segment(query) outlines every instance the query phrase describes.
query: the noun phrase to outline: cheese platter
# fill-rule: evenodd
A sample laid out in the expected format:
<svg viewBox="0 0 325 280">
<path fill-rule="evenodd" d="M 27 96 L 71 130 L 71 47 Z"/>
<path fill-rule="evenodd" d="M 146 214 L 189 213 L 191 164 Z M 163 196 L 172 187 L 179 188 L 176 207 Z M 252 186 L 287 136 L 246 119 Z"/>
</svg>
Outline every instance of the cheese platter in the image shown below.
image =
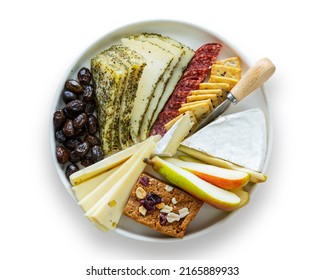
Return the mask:
<svg viewBox="0 0 325 280">
<path fill-rule="evenodd" d="M 51 150 L 55 166 L 64 186 L 92 224 L 102 231 L 114 230 L 127 237 L 152 242 L 173 242 L 196 237 L 213 230 L 247 204 L 257 184 L 265 181 L 267 164 L 271 153 L 272 127 L 268 98 L 263 85 L 259 85 L 250 95 L 235 106 L 231 106 L 220 118 L 203 127 L 196 133 L 191 133 L 229 96 L 231 89 L 240 84 L 242 76 L 251 68 L 244 55 L 221 36 L 204 28 L 185 22 L 158 20 L 135 23 L 120 28 L 103 36 L 82 53 L 63 76 L 56 92 L 52 107 L 50 127 Z M 237 135 L 241 136 L 239 145 L 235 144 Z M 215 141 L 230 142 L 224 144 Z"/>
</svg>

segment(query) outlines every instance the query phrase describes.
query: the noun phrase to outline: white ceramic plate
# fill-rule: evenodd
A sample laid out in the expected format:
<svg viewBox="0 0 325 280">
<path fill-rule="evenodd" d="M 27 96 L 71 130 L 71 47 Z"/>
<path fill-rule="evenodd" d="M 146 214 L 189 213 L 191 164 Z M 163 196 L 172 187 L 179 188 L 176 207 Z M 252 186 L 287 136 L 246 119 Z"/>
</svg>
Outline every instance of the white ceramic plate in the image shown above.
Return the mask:
<svg viewBox="0 0 325 280">
<path fill-rule="evenodd" d="M 68 70 L 62 79 L 57 89 L 52 108 L 51 115 L 51 120 L 55 111 L 65 106 L 61 98 L 61 92 L 67 79 L 76 77 L 78 71 L 82 66 L 90 67 L 90 60 L 98 53 L 114 44 L 120 43 L 120 39 L 131 34 L 146 32 L 151 32 L 169 36 L 187 45 L 195 50 L 205 43 L 218 42 L 224 44 L 218 58 L 221 59 L 233 56 L 239 56 L 242 64 L 243 74 L 248 68 L 249 64 L 242 53 L 222 37 L 213 32 L 198 26 L 187 23 L 174 21 L 156 20 L 158 21 L 148 21 L 136 23 L 120 28 L 104 36 L 91 45 L 84 51 Z M 186 236 L 181 240 L 185 240 L 199 236 L 217 228 L 221 223 L 237 212 L 227 213 L 218 210 L 206 204 L 204 204 L 200 211 L 189 227 Z M 252 108 L 260 108 L 264 113 L 266 118 L 268 137 L 268 142 L 266 159 L 263 170 L 265 172 L 268 160 L 270 156 L 271 150 L 272 135 L 271 122 L 267 96 L 263 87 L 261 87 L 244 100 L 236 105 L 229 108 L 227 114 L 245 110 Z M 136 239 L 154 242 L 169 242 L 180 241 L 180 239 L 169 237 L 158 233 L 153 230 L 134 221 L 127 217 L 123 216 L 120 221 L 116 232 L 125 236 Z M 57 161 L 55 155 L 56 142 L 55 142 L 53 122 L 51 121 L 50 134 L 51 149 L 54 162 L 59 175 L 65 187 L 74 199 L 75 198 L 71 190 L 71 186 L 64 173 L 64 169 Z M 254 186 L 251 187 L 250 193 L 254 190 Z M 252 199 L 250 203 L 255 203 Z"/>
</svg>

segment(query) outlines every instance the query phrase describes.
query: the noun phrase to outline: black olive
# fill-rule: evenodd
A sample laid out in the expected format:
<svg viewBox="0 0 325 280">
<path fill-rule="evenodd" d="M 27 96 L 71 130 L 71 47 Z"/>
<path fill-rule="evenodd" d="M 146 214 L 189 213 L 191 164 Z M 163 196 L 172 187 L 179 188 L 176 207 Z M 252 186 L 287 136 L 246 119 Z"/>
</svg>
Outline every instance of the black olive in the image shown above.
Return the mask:
<svg viewBox="0 0 325 280">
<path fill-rule="evenodd" d="M 101 147 L 97 145 L 92 147 L 91 148 L 91 156 L 95 163 L 96 162 L 97 162 L 103 159 L 104 157 L 104 153 Z"/>
<path fill-rule="evenodd" d="M 63 100 L 66 104 L 76 99 L 77 99 L 77 95 L 74 93 L 68 90 L 64 90 L 62 93 L 62 98 Z"/>
<path fill-rule="evenodd" d="M 79 169 L 79 167 L 75 164 L 73 163 L 69 165 L 66 168 L 66 169 L 65 173 L 67 178 L 69 179 L 70 175 L 78 171 Z"/>
<path fill-rule="evenodd" d="M 83 112 L 85 108 L 85 103 L 80 100 L 77 99 L 70 102 L 66 105 L 65 109 L 68 115 L 68 117 L 72 116 L 74 117 Z M 63 110 L 64 112 L 64 109 Z"/>
<path fill-rule="evenodd" d="M 84 112 L 88 115 L 94 114 L 92 113 L 95 111 L 96 105 L 94 101 L 89 101 L 91 102 L 87 102 L 85 105 L 85 107 Z"/>
<path fill-rule="evenodd" d="M 75 133 L 75 130 L 73 126 L 73 121 L 69 119 L 67 119 L 63 127 L 63 131 L 64 135 L 68 137 L 72 137 Z"/>
<path fill-rule="evenodd" d="M 65 85 L 65 89 L 66 89 L 78 95 L 83 93 L 83 89 L 82 85 L 80 85 L 78 81 L 71 79 L 70 79 L 66 81 Z"/>
<path fill-rule="evenodd" d="M 56 157 L 59 163 L 63 164 L 67 162 L 69 159 L 69 153 L 66 148 L 62 147 L 63 146 L 59 146 L 57 147 L 56 148 Z"/>
<path fill-rule="evenodd" d="M 74 150 L 77 146 L 78 145 L 82 143 L 81 139 L 79 138 L 70 138 L 66 140 L 63 144 L 67 149 Z"/>
<path fill-rule="evenodd" d="M 94 100 L 94 89 L 92 85 L 90 85 L 92 84 L 88 85 L 84 88 L 83 95 L 83 101 L 87 102 L 90 101 Z"/>
<path fill-rule="evenodd" d="M 74 150 L 70 152 L 70 156 L 69 158 L 70 162 L 75 163 L 79 162 L 80 161 L 82 157 L 77 154 L 76 150 Z"/>
<path fill-rule="evenodd" d="M 88 118 L 88 125 L 87 123 L 88 132 L 91 134 L 95 134 L 98 128 L 98 123 L 97 119 L 94 115 L 90 115 Z"/>
<path fill-rule="evenodd" d="M 89 69 L 85 67 L 82 67 L 79 71 L 77 75 L 78 77 L 78 81 L 79 79 L 80 84 L 84 85 L 88 85 L 90 83 L 91 79 L 91 73 Z"/>
<path fill-rule="evenodd" d="M 86 114 L 85 113 L 81 113 L 81 114 L 74 118 L 73 121 L 73 125 L 75 129 L 80 129 L 84 127 L 87 123 L 87 119 L 88 119 Z"/>
<path fill-rule="evenodd" d="M 58 142 L 61 143 L 65 142 L 67 139 L 67 138 L 64 134 L 62 130 L 57 131 L 55 133 L 55 137 Z"/>
<path fill-rule="evenodd" d="M 83 158 L 80 163 L 85 167 L 92 165 L 94 162 L 92 158 L 88 156 L 87 156 Z"/>
<path fill-rule="evenodd" d="M 74 151 L 75 151 L 78 156 L 82 157 L 86 155 L 89 150 L 90 146 L 91 145 L 87 142 L 85 141 L 83 142 L 76 147 Z"/>
<path fill-rule="evenodd" d="M 88 142 L 91 145 L 89 146 L 93 146 L 100 145 L 101 143 L 100 139 L 94 135 L 87 134 L 84 138 L 84 141 Z"/>
<path fill-rule="evenodd" d="M 57 130 L 62 128 L 66 120 L 66 117 L 63 111 L 61 110 L 57 110 L 54 114 L 53 118 L 54 124 L 55 129 Z"/>
<path fill-rule="evenodd" d="M 79 129 L 75 129 L 75 132 L 74 137 L 80 137 L 84 135 L 85 135 L 86 131 L 87 131 L 86 127 L 83 127 Z"/>
</svg>

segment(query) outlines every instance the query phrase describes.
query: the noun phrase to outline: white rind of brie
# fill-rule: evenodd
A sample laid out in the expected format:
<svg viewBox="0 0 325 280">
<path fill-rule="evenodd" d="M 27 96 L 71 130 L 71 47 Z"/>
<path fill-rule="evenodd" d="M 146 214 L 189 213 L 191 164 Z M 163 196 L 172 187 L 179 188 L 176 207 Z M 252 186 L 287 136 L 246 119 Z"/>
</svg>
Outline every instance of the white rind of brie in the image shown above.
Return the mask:
<svg viewBox="0 0 325 280">
<path fill-rule="evenodd" d="M 220 158 L 244 167 L 260 172 L 264 165 L 267 147 L 267 142 L 266 123 L 264 113 L 259 108 L 254 108 L 242 112 L 221 116 L 211 123 L 199 131 L 183 141 L 181 145 L 200 151 L 214 157 Z"/>
</svg>

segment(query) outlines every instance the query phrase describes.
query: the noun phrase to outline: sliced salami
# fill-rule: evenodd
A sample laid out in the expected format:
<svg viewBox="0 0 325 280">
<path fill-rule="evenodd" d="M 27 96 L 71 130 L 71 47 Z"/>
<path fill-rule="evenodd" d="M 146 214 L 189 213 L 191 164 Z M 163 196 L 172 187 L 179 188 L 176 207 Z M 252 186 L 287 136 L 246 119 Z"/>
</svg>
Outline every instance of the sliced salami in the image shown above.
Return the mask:
<svg viewBox="0 0 325 280">
<path fill-rule="evenodd" d="M 163 136 L 166 132 L 164 125 L 170 121 L 178 115 L 178 111 L 182 104 L 186 102 L 186 98 L 192 90 L 195 90 L 199 88 L 199 84 L 205 79 L 208 74 L 212 64 L 216 59 L 222 47 L 222 45 L 218 43 L 210 43 L 202 46 L 198 49 L 183 74 L 176 86 L 172 94 L 165 105 L 163 110 L 160 113 L 156 121 L 151 129 L 150 135 L 154 135 L 159 134 Z"/>
</svg>

